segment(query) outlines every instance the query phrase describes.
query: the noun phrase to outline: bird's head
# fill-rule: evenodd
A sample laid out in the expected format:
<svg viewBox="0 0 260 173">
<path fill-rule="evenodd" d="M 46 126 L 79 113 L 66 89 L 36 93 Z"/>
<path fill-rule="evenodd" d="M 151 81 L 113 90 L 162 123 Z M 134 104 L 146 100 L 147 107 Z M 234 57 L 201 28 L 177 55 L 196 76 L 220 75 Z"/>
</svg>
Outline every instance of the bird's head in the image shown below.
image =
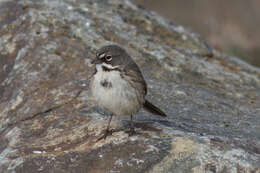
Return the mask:
<svg viewBox="0 0 260 173">
<path fill-rule="evenodd" d="M 119 46 L 115 45 L 109 45 L 101 48 L 97 51 L 95 59 L 92 62 L 92 64 L 98 65 L 98 64 L 102 65 L 102 64 L 107 66 L 116 67 L 121 67 L 128 63 L 130 60 L 131 62 L 131 58 L 124 49 Z"/>
</svg>

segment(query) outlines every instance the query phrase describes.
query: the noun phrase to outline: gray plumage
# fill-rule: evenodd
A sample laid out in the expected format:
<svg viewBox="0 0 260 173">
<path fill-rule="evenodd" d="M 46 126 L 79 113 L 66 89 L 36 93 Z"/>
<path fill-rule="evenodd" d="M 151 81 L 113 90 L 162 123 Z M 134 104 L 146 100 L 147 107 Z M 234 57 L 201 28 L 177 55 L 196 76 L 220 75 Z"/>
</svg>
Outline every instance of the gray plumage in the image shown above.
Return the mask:
<svg viewBox="0 0 260 173">
<path fill-rule="evenodd" d="M 96 66 L 96 71 L 92 78 L 90 86 L 92 95 L 94 99 L 100 107 L 107 110 L 111 112 L 115 115 L 131 115 L 131 123 L 132 121 L 132 115 L 137 113 L 141 107 L 143 107 L 150 112 L 162 116 L 166 116 L 166 114 L 158 108 L 145 99 L 147 92 L 147 86 L 142 74 L 140 70 L 137 65 L 124 49 L 116 45 L 108 45 L 110 46 L 105 46 L 98 50 L 96 57 L 93 62 Z M 109 124 L 107 130 L 109 131 Z"/>
</svg>

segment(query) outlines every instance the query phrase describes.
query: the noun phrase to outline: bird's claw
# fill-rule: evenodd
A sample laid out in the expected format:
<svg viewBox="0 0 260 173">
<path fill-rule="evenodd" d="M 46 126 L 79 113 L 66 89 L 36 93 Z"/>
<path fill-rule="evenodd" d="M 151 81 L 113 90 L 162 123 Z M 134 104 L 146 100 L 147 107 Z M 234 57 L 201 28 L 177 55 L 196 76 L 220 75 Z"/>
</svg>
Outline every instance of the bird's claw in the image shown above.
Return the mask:
<svg viewBox="0 0 260 173">
<path fill-rule="evenodd" d="M 125 132 L 128 133 L 129 137 L 134 135 L 137 134 L 137 133 L 134 128 L 129 128 L 131 129 Z"/>
<path fill-rule="evenodd" d="M 103 139 L 106 139 L 106 137 L 112 135 L 112 133 L 115 131 L 112 129 L 110 130 L 105 130 L 104 134 L 99 138 L 98 139 L 97 141 L 99 141 Z"/>
</svg>

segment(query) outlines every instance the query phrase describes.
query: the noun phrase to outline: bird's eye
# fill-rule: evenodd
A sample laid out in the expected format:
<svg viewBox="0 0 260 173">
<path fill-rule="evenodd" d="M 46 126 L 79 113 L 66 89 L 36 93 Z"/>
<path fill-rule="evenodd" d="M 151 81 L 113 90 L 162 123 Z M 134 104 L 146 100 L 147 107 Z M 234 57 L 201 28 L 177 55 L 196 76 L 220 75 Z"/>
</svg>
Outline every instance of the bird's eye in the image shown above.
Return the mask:
<svg viewBox="0 0 260 173">
<path fill-rule="evenodd" d="M 106 61 L 111 61 L 112 60 L 112 56 L 109 55 L 105 57 Z"/>
</svg>

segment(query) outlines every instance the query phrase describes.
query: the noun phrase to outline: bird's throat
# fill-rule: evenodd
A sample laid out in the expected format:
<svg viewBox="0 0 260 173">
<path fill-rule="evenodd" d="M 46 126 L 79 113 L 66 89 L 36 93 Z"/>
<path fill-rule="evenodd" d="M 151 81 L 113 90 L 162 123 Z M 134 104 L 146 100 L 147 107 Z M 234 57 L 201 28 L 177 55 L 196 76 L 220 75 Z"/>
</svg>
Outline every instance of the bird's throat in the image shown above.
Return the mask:
<svg viewBox="0 0 260 173">
<path fill-rule="evenodd" d="M 117 71 L 121 71 L 119 67 L 117 66 L 114 67 L 110 65 L 104 64 L 101 65 L 103 71 L 106 72 Z"/>
</svg>

